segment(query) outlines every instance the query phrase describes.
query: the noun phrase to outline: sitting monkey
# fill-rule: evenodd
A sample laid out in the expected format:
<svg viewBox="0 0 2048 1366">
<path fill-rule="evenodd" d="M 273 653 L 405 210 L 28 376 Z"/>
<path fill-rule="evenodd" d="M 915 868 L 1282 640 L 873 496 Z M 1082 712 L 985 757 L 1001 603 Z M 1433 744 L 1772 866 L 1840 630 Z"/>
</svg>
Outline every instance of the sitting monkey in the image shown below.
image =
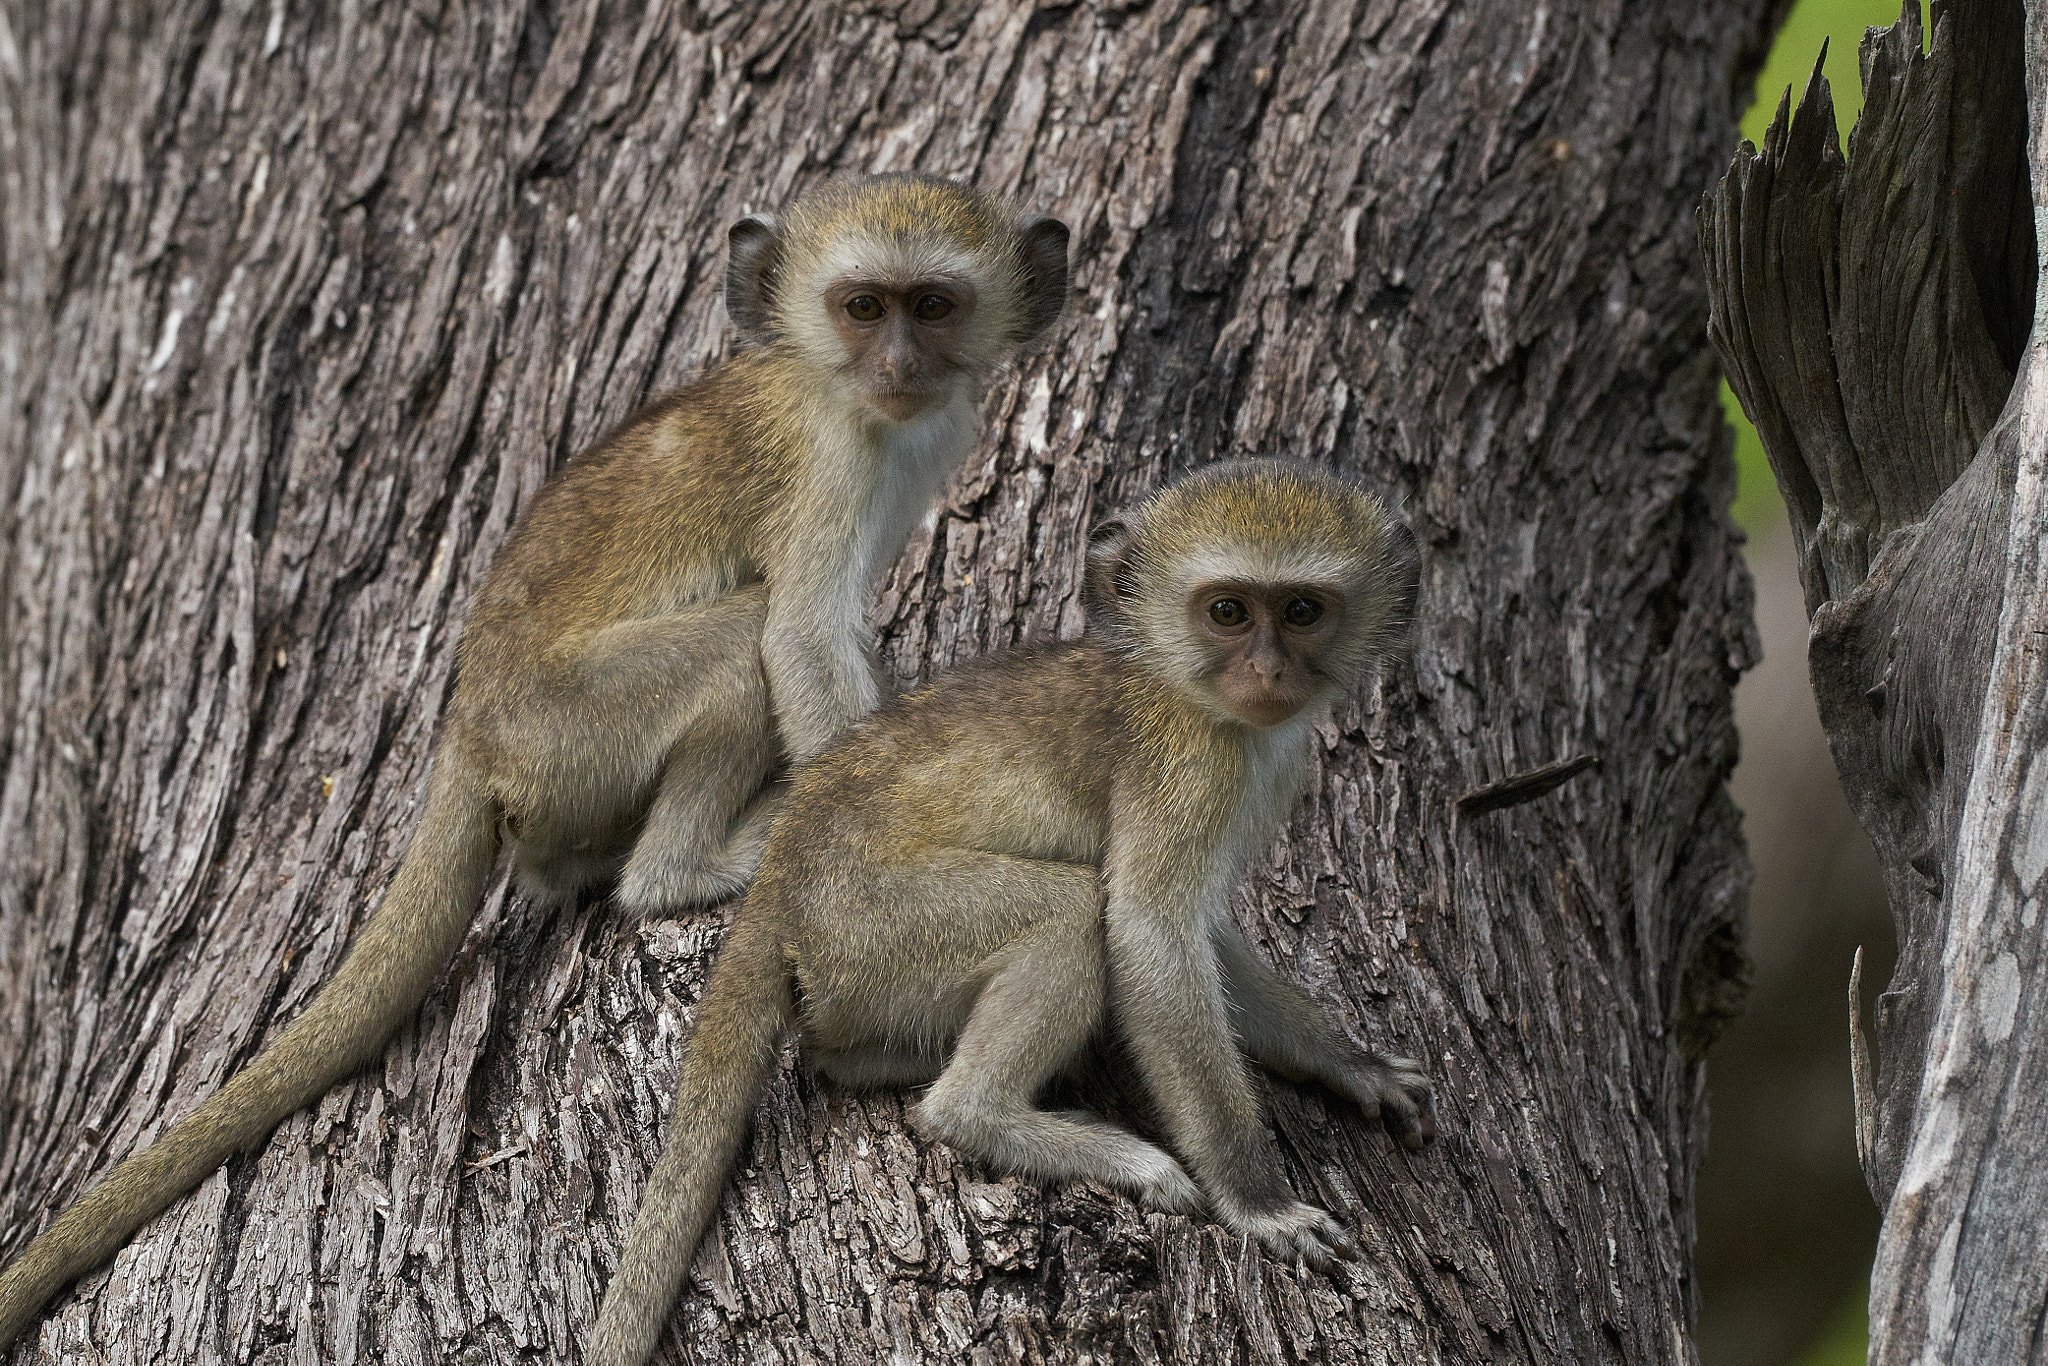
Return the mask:
<svg viewBox="0 0 2048 1366">
<path fill-rule="evenodd" d="M 681 391 L 655 402 L 570 462 L 534 498 L 478 591 L 458 653 L 459 671 L 420 822 L 380 908 L 313 1003 L 242 1071 L 145 1150 L 125 1160 L 0 1275 L 0 1348 L 4 1348 L 56 1290 L 109 1256 L 168 1204 L 373 1057 L 418 1007 L 461 942 L 505 845 L 524 888 L 558 900 L 617 877 L 619 900 L 634 912 L 723 898 L 746 885 L 767 836 L 781 762 L 806 760 L 881 699 L 864 612 L 872 590 L 945 480 L 977 444 L 980 388 L 996 365 L 1052 324 L 1068 293 L 1066 226 L 942 180 L 888 176 L 833 185 L 794 204 L 784 223 L 756 214 L 732 227 L 725 303 L 749 348 Z"/>
<path fill-rule="evenodd" d="M 1229 895 L 1297 801 L 1307 775 L 1312 724 L 1339 693 L 1404 640 L 1418 585 L 1411 535 L 1365 492 L 1304 465 L 1244 460 L 1210 466 L 1165 488 L 1092 536 L 1087 577 L 1088 631 L 1081 641 L 990 656 L 889 704 L 799 772 L 700 1004 L 662 1157 L 652 1174 L 585 1358 L 598 1366 L 637 1366 L 649 1356 L 710 1219 L 785 1029 L 794 1023 L 814 1067 L 849 1086 L 932 1084 L 912 1113 L 919 1128 L 998 1169 L 1046 1180 L 1092 1179 L 1168 1212 L 1208 1207 L 1225 1226 L 1322 1267 L 1356 1245 L 1329 1213 L 1295 1199 L 1246 1071 L 1244 1053 L 1290 1078 L 1315 1078 L 1377 1117 L 1411 1150 L 1434 1137 L 1430 1086 L 1416 1063 L 1363 1050 L 1252 952 L 1229 912 Z M 1034 1096 L 1112 1018 L 1129 1045 L 1180 1159 L 1100 1117 L 1035 1109 Z"/>
</svg>

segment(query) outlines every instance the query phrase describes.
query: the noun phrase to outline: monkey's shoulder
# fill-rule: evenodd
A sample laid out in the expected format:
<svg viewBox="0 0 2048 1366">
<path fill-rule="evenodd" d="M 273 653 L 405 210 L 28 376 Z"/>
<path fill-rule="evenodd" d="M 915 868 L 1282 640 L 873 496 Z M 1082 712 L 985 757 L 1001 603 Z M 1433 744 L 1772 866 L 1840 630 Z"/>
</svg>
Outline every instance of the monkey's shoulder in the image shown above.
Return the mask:
<svg viewBox="0 0 2048 1366">
<path fill-rule="evenodd" d="M 1003 650 L 953 666 L 921 688 L 886 701 L 873 715 L 841 736 L 818 760 L 818 769 L 872 777 L 891 770 L 921 786 L 950 782 L 949 776 L 993 768 L 1042 770 L 1050 775 L 1093 771 L 1102 765 L 1105 743 L 1114 740 L 1119 666 L 1114 656 L 1094 641 L 1084 640 Z"/>
<path fill-rule="evenodd" d="M 923 729 L 950 721 L 987 733 L 1014 733 L 1027 742 L 1046 740 L 1050 729 L 1096 718 L 1117 705 L 1120 668 L 1116 657 L 1094 640 L 1084 639 L 1012 648 L 967 660 L 948 669 L 923 687 L 888 701 L 881 711 L 886 720 Z"/>
<path fill-rule="evenodd" d="M 749 506 L 760 502 L 765 489 L 786 482 L 794 453 L 780 399 L 788 385 L 781 359 L 767 351 L 746 351 L 727 359 L 679 388 L 649 400 L 571 459 L 544 489 L 543 496 L 563 499 L 636 492 L 634 485 L 651 484 L 658 503 L 682 497 L 696 504 L 721 501 L 721 494 L 744 493 Z M 647 500 L 628 498 L 628 506 Z"/>
<path fill-rule="evenodd" d="M 469 631 L 528 630 L 536 613 L 549 624 L 543 635 L 692 600 L 758 574 L 759 546 L 769 509 L 784 493 L 787 444 L 757 395 L 773 362 L 751 351 L 731 359 L 688 385 L 653 401 L 617 425 L 552 476 L 527 506 L 484 586 Z"/>
<path fill-rule="evenodd" d="M 1115 722 L 1116 661 L 1096 645 L 1086 641 L 1005 651 L 949 670 L 924 688 L 889 701 L 798 773 L 767 861 L 830 868 L 875 849 L 957 847 L 1082 862 L 1098 858 L 1121 733 Z"/>
</svg>

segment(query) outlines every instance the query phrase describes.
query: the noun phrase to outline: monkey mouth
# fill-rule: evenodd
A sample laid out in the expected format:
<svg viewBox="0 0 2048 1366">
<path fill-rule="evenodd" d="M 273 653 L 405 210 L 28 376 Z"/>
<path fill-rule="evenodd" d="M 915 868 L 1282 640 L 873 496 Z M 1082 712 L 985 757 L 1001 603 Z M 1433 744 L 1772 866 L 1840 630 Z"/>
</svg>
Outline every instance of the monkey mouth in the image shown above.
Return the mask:
<svg viewBox="0 0 2048 1366">
<path fill-rule="evenodd" d="M 871 406 L 893 421 L 902 422 L 914 418 L 931 406 L 939 396 L 935 391 L 921 388 L 870 388 L 865 395 Z"/>
<path fill-rule="evenodd" d="M 1254 727 L 1267 728 L 1284 723 L 1302 710 L 1313 699 L 1308 691 L 1300 688 L 1262 687 L 1232 690 L 1234 695 L 1226 695 L 1226 705 L 1239 720 Z"/>
<path fill-rule="evenodd" d="M 1255 726 L 1270 727 L 1278 725 L 1290 719 L 1303 708 L 1300 699 L 1288 698 L 1263 698 L 1242 703 L 1235 709 L 1243 720 Z"/>
</svg>

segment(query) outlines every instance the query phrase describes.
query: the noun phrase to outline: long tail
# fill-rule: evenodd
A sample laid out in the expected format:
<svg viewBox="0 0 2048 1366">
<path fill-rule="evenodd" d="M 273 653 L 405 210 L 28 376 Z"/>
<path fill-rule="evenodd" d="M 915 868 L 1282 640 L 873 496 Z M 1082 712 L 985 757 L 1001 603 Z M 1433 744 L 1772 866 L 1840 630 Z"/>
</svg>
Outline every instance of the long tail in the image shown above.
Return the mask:
<svg viewBox="0 0 2048 1366">
<path fill-rule="evenodd" d="M 740 910 L 701 1001 L 696 1027 L 688 1044 L 664 1152 L 654 1168 L 584 1356 L 585 1366 L 641 1366 L 651 1355 L 745 1137 L 752 1110 L 776 1061 L 779 1039 L 793 1019 L 790 969 L 773 891 L 758 882 Z"/>
<path fill-rule="evenodd" d="M 142 1152 L 129 1157 L 58 1219 L 0 1278 L 0 1349 L 4 1349 L 56 1291 L 104 1261 L 155 1215 L 201 1182 L 234 1153 L 262 1142 L 278 1124 L 374 1057 L 423 1000 L 463 937 L 497 859 L 496 808 L 451 745 L 439 757 L 420 825 L 381 907 L 364 928 L 343 964 L 302 1015 L 228 1083 Z"/>
</svg>

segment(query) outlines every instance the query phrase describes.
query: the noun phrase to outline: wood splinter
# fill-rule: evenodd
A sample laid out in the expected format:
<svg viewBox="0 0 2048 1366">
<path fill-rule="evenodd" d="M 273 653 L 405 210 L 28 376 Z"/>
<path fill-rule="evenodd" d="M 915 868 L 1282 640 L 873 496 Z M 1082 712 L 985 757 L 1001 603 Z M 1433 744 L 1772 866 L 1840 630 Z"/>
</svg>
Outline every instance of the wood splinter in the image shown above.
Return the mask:
<svg viewBox="0 0 2048 1366">
<path fill-rule="evenodd" d="M 1516 774 L 1471 790 L 1455 799 L 1454 806 L 1459 815 L 1480 815 L 1526 803 L 1546 795 L 1587 769 L 1599 765 L 1598 754 L 1586 753 Z"/>
</svg>

